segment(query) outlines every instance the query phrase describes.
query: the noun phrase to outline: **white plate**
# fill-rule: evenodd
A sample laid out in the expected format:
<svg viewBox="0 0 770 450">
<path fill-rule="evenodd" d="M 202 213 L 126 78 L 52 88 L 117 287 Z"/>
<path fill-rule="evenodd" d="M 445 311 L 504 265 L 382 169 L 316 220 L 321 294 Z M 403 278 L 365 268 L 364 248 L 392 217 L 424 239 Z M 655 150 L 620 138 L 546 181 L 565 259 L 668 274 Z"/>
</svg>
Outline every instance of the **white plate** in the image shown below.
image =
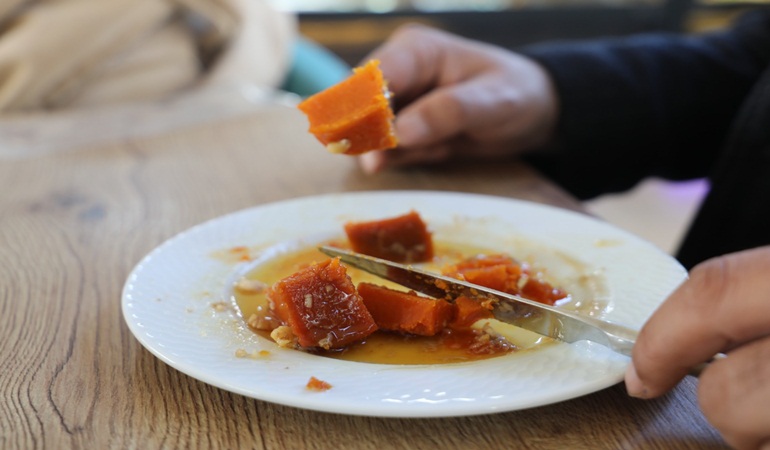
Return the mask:
<svg viewBox="0 0 770 450">
<path fill-rule="evenodd" d="M 674 259 L 643 240 L 591 217 L 542 205 L 508 199 L 468 194 L 410 191 L 335 194 L 303 198 L 255 207 L 203 223 L 170 239 L 146 256 L 129 276 L 122 295 L 123 316 L 134 335 L 152 353 L 171 366 L 206 383 L 256 399 L 308 409 L 355 415 L 403 417 L 435 417 L 483 414 L 527 408 L 557 402 L 600 390 L 621 381 L 628 359 L 594 343 L 559 344 L 478 362 L 443 365 L 398 366 L 341 361 L 284 349 L 248 330 L 234 308 L 219 311 L 211 305 L 229 299 L 233 280 L 255 264 L 222 257 L 230 249 L 245 245 L 258 259 L 269 257 L 272 250 L 318 242 L 322 237 L 343 236 L 342 225 L 345 221 L 379 219 L 402 214 L 414 208 L 432 228 L 436 240 L 468 241 L 509 253 L 522 260 L 534 258 L 578 294 L 577 303 L 596 299 L 589 313 L 638 329 L 662 300 L 686 278 L 686 272 Z M 324 392 L 310 391 L 305 387 L 311 375 L 334 386 Z M 270 354 L 251 358 L 235 357 L 238 348 L 252 353 L 264 349 Z"/>
</svg>

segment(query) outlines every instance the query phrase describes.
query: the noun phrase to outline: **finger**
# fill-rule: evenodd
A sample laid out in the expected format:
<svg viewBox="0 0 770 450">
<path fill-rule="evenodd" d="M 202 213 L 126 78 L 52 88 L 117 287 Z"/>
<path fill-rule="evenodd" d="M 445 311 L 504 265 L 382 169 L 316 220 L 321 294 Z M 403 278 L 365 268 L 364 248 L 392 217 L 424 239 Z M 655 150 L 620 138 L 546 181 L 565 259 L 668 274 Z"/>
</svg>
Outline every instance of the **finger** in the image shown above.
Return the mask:
<svg viewBox="0 0 770 450">
<path fill-rule="evenodd" d="M 516 123 L 523 101 L 514 89 L 504 89 L 504 84 L 494 79 L 494 75 L 477 77 L 472 80 L 434 89 L 402 110 L 397 116 L 395 124 L 401 145 L 406 147 L 429 146 L 466 134 L 471 135 L 479 142 L 498 140 L 508 136 L 495 131 L 499 129 L 507 131 L 518 129 L 514 127 L 500 127 L 501 119 Z"/>
<path fill-rule="evenodd" d="M 360 167 L 364 173 L 369 174 L 375 174 L 381 171 L 386 168 L 387 164 L 386 160 L 382 155 L 383 152 L 370 152 L 362 154 L 358 157 L 358 162 Z"/>
<path fill-rule="evenodd" d="M 378 59 L 381 63 L 380 67 L 391 91 L 396 99 L 410 99 L 434 86 L 440 75 L 442 67 L 439 63 L 444 54 L 443 44 L 445 40 L 444 33 L 419 25 L 412 24 L 400 28 L 382 45 L 369 54 L 365 59 Z"/>
<path fill-rule="evenodd" d="M 770 410 L 767 405 L 770 404 L 770 377 L 770 336 L 749 343 L 731 352 L 727 358 L 714 363 L 704 371 L 700 377 L 698 391 L 702 411 L 711 424 L 715 426 L 731 446 L 740 449 L 750 449 L 757 448 L 765 442 L 770 443 Z"/>
<path fill-rule="evenodd" d="M 633 364 L 628 373 L 627 386 L 630 395 L 642 397 L 654 397 L 667 391 L 683 378 L 691 367 L 708 360 L 716 353 L 729 351 L 738 345 L 770 334 L 770 302 L 766 301 L 770 286 L 770 247 L 763 247 L 710 260 L 693 269 L 689 278 L 656 311 L 641 330 L 633 351 Z"/>
<path fill-rule="evenodd" d="M 448 160 L 454 155 L 459 153 L 456 142 L 448 141 L 432 146 L 413 149 L 398 148 L 379 152 L 370 152 L 359 156 L 359 164 L 362 170 L 368 174 L 374 174 L 390 168 L 394 168 L 419 165 L 430 165 L 440 163 Z"/>
</svg>

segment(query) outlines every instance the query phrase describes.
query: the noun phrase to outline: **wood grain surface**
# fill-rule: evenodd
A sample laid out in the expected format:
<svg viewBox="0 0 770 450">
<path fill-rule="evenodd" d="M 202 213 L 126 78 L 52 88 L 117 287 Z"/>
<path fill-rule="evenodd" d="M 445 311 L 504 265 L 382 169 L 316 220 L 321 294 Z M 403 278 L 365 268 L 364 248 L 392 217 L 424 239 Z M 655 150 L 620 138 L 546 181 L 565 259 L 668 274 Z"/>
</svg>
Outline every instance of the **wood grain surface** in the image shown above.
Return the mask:
<svg viewBox="0 0 770 450">
<path fill-rule="evenodd" d="M 210 218 L 267 202 L 320 193 L 394 189 L 445 190 L 482 193 L 529 200 L 579 210 L 580 205 L 529 168 L 515 163 L 469 164 L 389 172 L 373 177 L 360 174 L 351 158 L 327 154 L 305 131 L 304 119 L 292 108 L 277 105 L 260 108 L 251 113 L 143 138 L 128 139 L 30 157 L 0 159 L 0 399 L 0 449 L 131 448 L 381 449 L 699 449 L 724 448 L 722 440 L 697 409 L 696 380 L 687 379 L 661 400 L 641 401 L 628 398 L 622 384 L 573 400 L 528 410 L 488 415 L 439 419 L 384 419 L 320 413 L 263 402 L 217 389 L 174 370 L 145 350 L 131 335 L 121 316 L 120 295 L 128 273 L 143 256 L 170 236 Z"/>
</svg>

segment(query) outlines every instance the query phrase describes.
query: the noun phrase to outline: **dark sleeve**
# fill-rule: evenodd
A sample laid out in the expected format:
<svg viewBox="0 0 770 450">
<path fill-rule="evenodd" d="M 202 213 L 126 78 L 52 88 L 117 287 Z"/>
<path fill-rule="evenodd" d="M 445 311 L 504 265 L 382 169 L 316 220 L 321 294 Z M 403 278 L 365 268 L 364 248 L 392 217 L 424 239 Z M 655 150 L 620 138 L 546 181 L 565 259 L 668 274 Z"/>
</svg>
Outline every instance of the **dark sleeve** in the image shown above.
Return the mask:
<svg viewBox="0 0 770 450">
<path fill-rule="evenodd" d="M 531 156 L 529 160 L 542 171 L 580 198 L 588 198 L 607 192 L 626 190 L 647 176 L 681 179 L 705 176 L 721 148 L 733 117 L 750 89 L 770 59 L 770 10 L 749 13 L 730 30 L 701 35 L 652 34 L 589 42 L 543 44 L 522 50 L 543 65 L 551 74 L 559 96 L 561 113 L 558 128 L 558 144 L 552 152 Z"/>
</svg>

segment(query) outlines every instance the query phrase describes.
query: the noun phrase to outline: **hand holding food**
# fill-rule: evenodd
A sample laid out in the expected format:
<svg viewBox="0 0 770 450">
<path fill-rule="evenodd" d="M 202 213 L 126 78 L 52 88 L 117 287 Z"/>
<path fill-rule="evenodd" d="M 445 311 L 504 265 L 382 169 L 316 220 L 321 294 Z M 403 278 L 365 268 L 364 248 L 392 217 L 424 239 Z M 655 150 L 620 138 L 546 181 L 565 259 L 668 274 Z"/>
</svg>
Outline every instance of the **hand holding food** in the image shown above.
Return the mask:
<svg viewBox="0 0 770 450">
<path fill-rule="evenodd" d="M 711 364 L 700 376 L 698 390 L 700 405 L 706 418 L 720 431 L 727 442 L 738 449 L 753 449 L 770 444 L 770 416 L 768 409 L 770 394 L 770 305 L 767 300 L 770 289 L 770 247 L 761 247 L 710 260 L 694 268 L 689 277 L 653 315 L 643 328 L 635 345 L 633 363 L 626 374 L 626 385 L 630 394 L 637 397 L 650 398 L 662 395 L 683 378 L 690 368 L 720 352 L 728 356 Z"/>
<path fill-rule="evenodd" d="M 362 155 L 360 163 L 366 172 L 376 172 L 387 167 L 443 161 L 452 157 L 499 157 L 545 146 L 552 140 L 559 112 L 558 100 L 548 74 L 537 63 L 523 56 L 492 46 L 467 40 L 433 29 L 412 25 L 399 29 L 388 42 L 373 52 L 370 57 L 381 61 L 382 71 L 392 93 L 396 109 L 395 132 L 399 139 L 399 147 L 393 150 Z"/>
</svg>

